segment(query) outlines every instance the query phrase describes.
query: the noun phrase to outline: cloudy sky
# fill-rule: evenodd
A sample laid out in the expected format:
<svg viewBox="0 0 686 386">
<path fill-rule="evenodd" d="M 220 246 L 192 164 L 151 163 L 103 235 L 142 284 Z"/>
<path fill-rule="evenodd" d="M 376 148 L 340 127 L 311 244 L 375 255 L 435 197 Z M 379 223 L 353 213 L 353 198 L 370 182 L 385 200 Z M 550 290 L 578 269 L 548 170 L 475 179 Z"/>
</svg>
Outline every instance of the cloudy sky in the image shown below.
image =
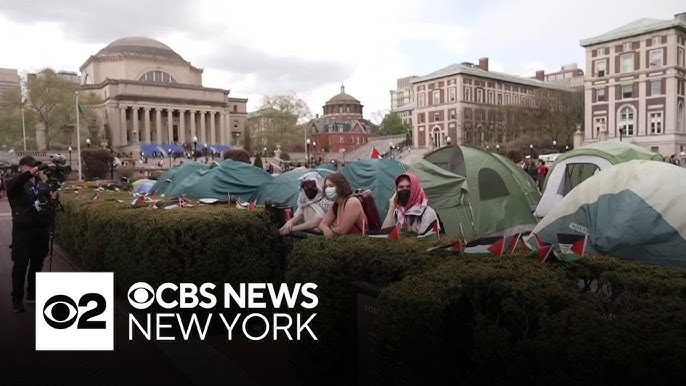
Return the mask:
<svg viewBox="0 0 686 386">
<path fill-rule="evenodd" d="M 396 79 L 408 75 L 422 75 L 453 63 L 467 61 L 477 62 L 480 57 L 489 56 L 491 70 L 530 76 L 537 70 L 556 71 L 563 64 L 575 62 L 584 67 L 584 52 L 579 46 L 579 40 L 597 35 L 640 18 L 671 19 L 675 13 L 686 12 L 684 0 L 601 0 L 560 1 L 556 0 L 289 0 L 194 0 L 0 0 L 0 67 L 15 68 L 25 71 L 47 67 L 76 71 L 87 58 L 112 41 L 125 36 L 146 36 L 160 40 L 195 65 L 204 69 L 204 86 L 231 89 L 232 96 L 249 97 L 249 110 L 257 109 L 264 94 L 296 92 L 307 102 L 314 113 L 320 113 L 324 102 L 339 91 L 340 83 L 345 83 L 346 91 L 362 101 L 368 118 L 375 112 L 389 108 L 389 90 L 394 89 Z"/>
</svg>

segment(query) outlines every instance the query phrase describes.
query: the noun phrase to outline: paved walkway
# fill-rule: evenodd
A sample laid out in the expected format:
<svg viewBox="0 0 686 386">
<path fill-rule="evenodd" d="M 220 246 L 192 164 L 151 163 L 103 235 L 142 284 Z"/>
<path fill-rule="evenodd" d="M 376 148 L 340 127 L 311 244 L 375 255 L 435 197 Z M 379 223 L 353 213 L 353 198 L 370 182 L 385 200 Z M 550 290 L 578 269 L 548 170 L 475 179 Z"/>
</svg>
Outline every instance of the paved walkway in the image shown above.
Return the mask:
<svg viewBox="0 0 686 386">
<path fill-rule="evenodd" d="M 226 342 L 225 337 L 208 337 L 206 342 L 165 344 L 138 341 L 128 342 L 126 314 L 117 312 L 115 316 L 115 352 L 35 352 L 35 304 L 26 304 L 28 312 L 16 314 L 11 311 L 11 272 L 12 266 L 9 247 L 11 243 L 11 219 L 9 206 L 6 199 L 0 201 L 0 369 L 0 385 L 73 385 L 77 380 L 79 384 L 116 385 L 135 384 L 194 385 L 287 385 L 294 384 L 292 367 L 288 361 L 282 345 L 267 348 L 263 351 L 254 346 L 247 349 L 242 342 Z M 65 258 L 56 252 L 52 265 L 52 271 L 64 272 L 77 270 Z M 127 310 L 128 306 L 120 299 L 116 309 Z M 48 269 L 48 260 L 46 259 L 44 271 Z M 278 371 L 265 371 L 268 367 Z"/>
</svg>

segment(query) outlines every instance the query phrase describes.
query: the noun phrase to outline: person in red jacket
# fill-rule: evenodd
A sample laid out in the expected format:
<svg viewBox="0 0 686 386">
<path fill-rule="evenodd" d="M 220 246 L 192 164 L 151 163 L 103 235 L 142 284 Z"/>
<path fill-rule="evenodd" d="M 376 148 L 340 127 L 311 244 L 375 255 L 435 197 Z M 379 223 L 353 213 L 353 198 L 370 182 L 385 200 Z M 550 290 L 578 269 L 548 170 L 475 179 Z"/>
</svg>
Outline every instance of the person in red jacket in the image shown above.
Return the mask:
<svg viewBox="0 0 686 386">
<path fill-rule="evenodd" d="M 541 160 L 540 162 L 540 166 L 538 168 L 538 181 L 539 189 L 543 192 L 546 175 L 547 177 L 548 169 L 546 165 L 545 166 L 545 161 Z"/>
</svg>

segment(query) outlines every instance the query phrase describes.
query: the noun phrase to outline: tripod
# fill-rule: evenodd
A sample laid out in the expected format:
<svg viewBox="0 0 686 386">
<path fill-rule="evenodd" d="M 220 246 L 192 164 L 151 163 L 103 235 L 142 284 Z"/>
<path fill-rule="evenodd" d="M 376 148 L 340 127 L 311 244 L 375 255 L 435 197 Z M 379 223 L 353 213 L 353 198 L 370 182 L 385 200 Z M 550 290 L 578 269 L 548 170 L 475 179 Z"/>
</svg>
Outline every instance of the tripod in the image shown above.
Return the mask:
<svg viewBox="0 0 686 386">
<path fill-rule="evenodd" d="M 49 261 L 49 272 L 52 272 L 52 268 L 53 254 L 54 250 L 53 248 L 54 244 L 55 228 L 55 223 L 58 212 L 64 210 L 59 200 L 57 200 L 52 202 L 52 212 L 53 210 L 49 231 L 49 255 L 48 253 Z"/>
</svg>

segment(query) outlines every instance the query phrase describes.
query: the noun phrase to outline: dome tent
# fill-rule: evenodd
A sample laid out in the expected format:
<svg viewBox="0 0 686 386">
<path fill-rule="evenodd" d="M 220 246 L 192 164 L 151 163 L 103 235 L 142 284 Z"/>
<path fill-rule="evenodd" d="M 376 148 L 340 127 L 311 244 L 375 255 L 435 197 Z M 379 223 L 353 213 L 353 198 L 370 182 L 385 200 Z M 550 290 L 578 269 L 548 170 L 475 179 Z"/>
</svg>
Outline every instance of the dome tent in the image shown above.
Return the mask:
<svg viewBox="0 0 686 386">
<path fill-rule="evenodd" d="M 507 158 L 480 149 L 467 146 L 447 146 L 426 154 L 424 158 L 410 166 L 410 171 L 417 175 L 429 199 L 429 205 L 435 209 L 444 225 L 446 233 L 451 236 L 471 240 L 490 236 L 509 235 L 531 231 L 537 223 L 532 212 L 540 197 L 536 187 L 528 176 L 522 172 Z"/>
<path fill-rule="evenodd" d="M 206 198 L 214 198 L 220 200 L 227 200 L 230 194 L 232 198 L 238 198 L 244 201 L 252 201 L 260 185 L 271 180 L 272 176 L 262 169 L 246 163 L 229 160 L 225 160 L 219 163 L 214 163 L 193 171 L 190 167 L 187 174 L 185 169 L 172 176 L 172 186 L 167 195 L 176 197 L 184 195 L 189 198 L 195 199 Z"/>
<path fill-rule="evenodd" d="M 647 262 L 686 266 L 686 216 L 686 170 L 671 164 L 649 160 L 633 160 L 601 171 L 580 184 L 561 200 L 541 221 L 533 231 L 544 242 L 558 245 L 558 234 L 588 235 L 586 252 L 608 255 Z"/>
<path fill-rule="evenodd" d="M 385 217 L 388 210 L 388 201 L 393 194 L 395 189 L 395 178 L 406 171 L 406 166 L 395 160 L 381 158 L 379 159 L 361 159 L 347 164 L 341 169 L 341 173 L 345 175 L 354 190 L 359 189 L 368 190 L 372 191 L 379 215 L 382 221 Z"/>
<path fill-rule="evenodd" d="M 269 201 L 282 204 L 289 205 L 293 209 L 293 213 L 298 206 L 297 202 L 300 186 L 299 178 L 305 174 L 312 171 L 316 172 L 324 178 L 334 171 L 319 169 L 300 169 L 288 171 L 272 178 L 271 180 L 261 185 L 258 189 L 255 196 L 258 205 L 262 205 Z"/>
<path fill-rule="evenodd" d="M 170 192 L 187 177 L 199 170 L 209 168 L 209 166 L 203 163 L 192 161 L 177 165 L 160 175 L 152 189 L 154 191 L 159 195 L 169 195 Z"/>
<path fill-rule="evenodd" d="M 637 159 L 663 161 L 661 155 L 632 144 L 628 142 L 616 141 L 604 141 L 590 144 L 564 153 L 557 158 L 551 168 L 546 179 L 543 194 L 540 202 L 535 211 L 536 217 L 543 217 L 562 200 L 564 196 L 581 183 L 599 171 L 615 165 Z"/>
</svg>

